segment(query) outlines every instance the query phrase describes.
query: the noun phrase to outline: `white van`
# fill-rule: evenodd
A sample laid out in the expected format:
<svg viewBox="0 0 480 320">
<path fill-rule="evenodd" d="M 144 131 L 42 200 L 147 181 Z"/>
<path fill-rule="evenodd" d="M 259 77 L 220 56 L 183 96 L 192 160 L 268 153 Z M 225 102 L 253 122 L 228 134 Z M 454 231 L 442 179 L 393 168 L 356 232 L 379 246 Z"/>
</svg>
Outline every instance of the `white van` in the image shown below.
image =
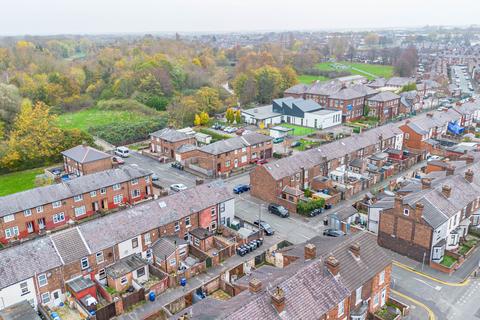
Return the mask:
<svg viewBox="0 0 480 320">
<path fill-rule="evenodd" d="M 129 149 L 126 147 L 120 146 L 122 147 L 117 147 L 115 150 L 115 154 L 118 156 L 125 158 L 129 156 Z"/>
</svg>

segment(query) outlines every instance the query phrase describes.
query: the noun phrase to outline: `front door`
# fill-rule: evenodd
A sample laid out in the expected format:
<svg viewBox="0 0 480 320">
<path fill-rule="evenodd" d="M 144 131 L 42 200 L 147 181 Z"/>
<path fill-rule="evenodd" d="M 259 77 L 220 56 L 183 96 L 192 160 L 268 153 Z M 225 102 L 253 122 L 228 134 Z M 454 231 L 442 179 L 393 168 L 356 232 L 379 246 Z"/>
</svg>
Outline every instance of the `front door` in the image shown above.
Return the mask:
<svg viewBox="0 0 480 320">
<path fill-rule="evenodd" d="M 45 218 L 41 218 L 37 220 L 39 221 L 38 222 L 39 230 L 41 230 L 45 229 Z"/>
<path fill-rule="evenodd" d="M 237 168 L 238 166 L 238 159 L 235 159 L 234 162 L 234 167 Z"/>
<path fill-rule="evenodd" d="M 99 207 L 98 209 L 98 201 L 97 203 L 96 201 L 92 203 L 92 208 L 94 212 L 98 211 Z"/>
<path fill-rule="evenodd" d="M 55 306 L 59 306 L 62 301 L 61 292 L 60 290 L 57 290 L 53 292 L 52 295 L 53 302 Z"/>
<path fill-rule="evenodd" d="M 26 223 L 27 232 L 29 233 L 33 233 L 34 231 L 33 221 L 30 221 Z"/>
</svg>

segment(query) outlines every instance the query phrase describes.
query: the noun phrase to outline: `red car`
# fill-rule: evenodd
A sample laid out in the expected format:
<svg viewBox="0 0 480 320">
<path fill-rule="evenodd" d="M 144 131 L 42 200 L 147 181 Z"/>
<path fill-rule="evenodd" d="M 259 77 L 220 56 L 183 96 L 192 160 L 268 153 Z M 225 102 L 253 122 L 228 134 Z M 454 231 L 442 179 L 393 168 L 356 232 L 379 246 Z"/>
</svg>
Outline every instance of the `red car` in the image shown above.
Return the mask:
<svg viewBox="0 0 480 320">
<path fill-rule="evenodd" d="M 112 161 L 115 163 L 119 164 L 123 164 L 125 163 L 123 159 L 117 156 L 113 156 L 115 157 L 112 157 Z"/>
<path fill-rule="evenodd" d="M 262 165 L 267 163 L 269 162 L 265 159 L 253 159 L 249 162 L 253 164 Z"/>
</svg>

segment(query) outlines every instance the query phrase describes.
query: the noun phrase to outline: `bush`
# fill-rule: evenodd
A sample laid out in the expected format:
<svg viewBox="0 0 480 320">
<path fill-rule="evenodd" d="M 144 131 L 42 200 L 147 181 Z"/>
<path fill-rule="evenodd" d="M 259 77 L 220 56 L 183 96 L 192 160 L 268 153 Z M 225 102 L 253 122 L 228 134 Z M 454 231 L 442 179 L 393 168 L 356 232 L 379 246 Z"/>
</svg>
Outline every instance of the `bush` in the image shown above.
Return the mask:
<svg viewBox="0 0 480 320">
<path fill-rule="evenodd" d="M 144 93 L 136 93 L 133 98 L 137 101 L 145 105 L 158 111 L 165 111 L 167 106 L 170 102 L 170 100 L 166 97 L 154 95 L 152 95 Z"/>
<path fill-rule="evenodd" d="M 307 214 L 310 212 L 315 209 L 322 208 L 325 206 L 325 200 L 323 199 L 315 199 L 317 200 L 303 201 L 299 201 L 297 205 L 297 212 L 300 214 Z"/>
<path fill-rule="evenodd" d="M 111 99 L 109 100 L 101 100 L 97 103 L 97 107 L 102 110 L 120 111 L 124 111 L 135 112 L 147 115 L 151 115 L 153 116 L 158 115 L 157 111 L 135 100 L 131 99 Z"/>
<path fill-rule="evenodd" d="M 282 158 L 282 154 L 278 153 L 279 152 L 274 152 L 272 156 L 274 157 L 272 158 L 278 159 Z"/>
<path fill-rule="evenodd" d="M 218 133 L 214 131 L 203 128 L 201 128 L 198 130 L 202 133 L 210 135 L 212 138 L 212 142 L 217 142 L 215 141 L 223 140 L 231 138 L 231 137 L 227 135 L 223 135 Z"/>
<path fill-rule="evenodd" d="M 167 123 L 167 119 L 164 117 L 154 117 L 156 118 L 130 123 L 117 123 L 104 125 L 90 128 L 89 132 L 94 135 L 115 145 L 121 145 L 133 143 L 147 139 L 151 133 L 165 127 Z"/>
</svg>

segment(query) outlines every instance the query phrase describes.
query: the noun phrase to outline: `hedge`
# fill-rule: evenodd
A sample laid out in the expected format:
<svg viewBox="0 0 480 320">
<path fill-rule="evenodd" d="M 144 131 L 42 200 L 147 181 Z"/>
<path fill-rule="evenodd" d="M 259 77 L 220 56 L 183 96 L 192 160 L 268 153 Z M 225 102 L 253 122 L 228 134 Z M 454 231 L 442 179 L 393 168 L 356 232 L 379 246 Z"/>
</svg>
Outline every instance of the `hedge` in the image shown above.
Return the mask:
<svg viewBox="0 0 480 320">
<path fill-rule="evenodd" d="M 325 200 L 323 199 L 315 199 L 317 200 L 303 201 L 299 201 L 297 205 L 297 212 L 300 214 L 307 214 L 315 209 L 322 208 L 325 206 Z"/>
</svg>

